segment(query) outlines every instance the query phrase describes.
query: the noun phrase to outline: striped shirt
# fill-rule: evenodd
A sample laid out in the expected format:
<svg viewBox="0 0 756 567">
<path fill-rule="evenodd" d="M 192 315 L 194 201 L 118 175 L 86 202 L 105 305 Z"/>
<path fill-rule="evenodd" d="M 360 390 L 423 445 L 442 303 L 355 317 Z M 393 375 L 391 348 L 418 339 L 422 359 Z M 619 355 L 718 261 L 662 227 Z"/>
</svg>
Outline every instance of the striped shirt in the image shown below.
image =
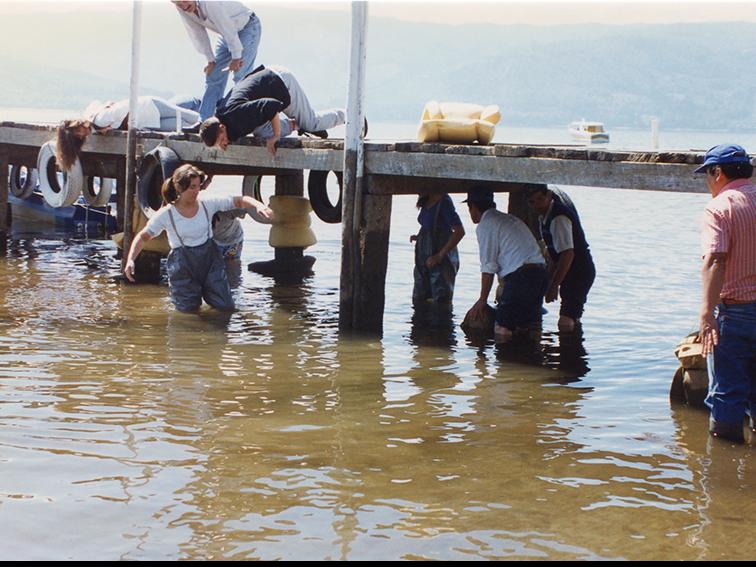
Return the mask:
<svg viewBox="0 0 756 567">
<path fill-rule="evenodd" d="M 716 197 L 710 201 L 704 212 L 702 226 L 701 251 L 703 256 L 714 253 L 726 253 L 725 276 L 720 298 L 726 300 L 756 302 L 756 188 L 749 179 L 737 179 L 726 185 Z"/>
</svg>

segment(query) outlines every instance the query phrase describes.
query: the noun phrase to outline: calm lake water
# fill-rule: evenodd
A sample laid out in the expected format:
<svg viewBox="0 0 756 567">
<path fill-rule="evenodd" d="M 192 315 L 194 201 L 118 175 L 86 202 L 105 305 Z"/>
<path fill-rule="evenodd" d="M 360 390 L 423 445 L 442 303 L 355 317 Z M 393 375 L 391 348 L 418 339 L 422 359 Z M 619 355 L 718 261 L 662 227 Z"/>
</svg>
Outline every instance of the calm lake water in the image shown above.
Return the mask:
<svg viewBox="0 0 756 567">
<path fill-rule="evenodd" d="M 460 195 L 453 196 L 466 227 L 453 311 L 449 316 L 414 313 L 411 304 L 413 254 L 408 237 L 417 230 L 413 197 L 394 198 L 383 337 L 342 336 L 337 329 L 340 227 L 312 221 L 320 242 L 306 252 L 317 258 L 314 275 L 293 286 L 243 270 L 236 296 L 240 310 L 228 317 L 206 308 L 199 316 L 174 313 L 165 286 L 120 284 L 112 279 L 118 268 L 111 242 L 35 232 L 33 227 L 17 225 L 7 258 L 0 258 L 0 554 L 3 559 L 617 559 L 752 559 L 756 554 L 748 523 L 755 513 L 756 463 L 752 446 L 735 446 L 708 438 L 706 412 L 670 405 L 667 392 L 677 363 L 672 351 L 679 340 L 695 328 L 700 294 L 698 222 L 708 195 L 568 187 L 584 222 L 598 270 L 579 339 L 556 335 L 557 308 L 550 304 L 541 340 L 515 349 L 469 343 L 458 325 L 478 295 L 480 277 L 474 229 Z M 756 136 L 681 133 L 668 147 L 704 148 L 732 139 L 756 151 Z M 243 264 L 272 258 L 265 227 L 247 219 Z M 565 131 L 500 129 L 499 137 L 517 134 L 519 141 L 567 143 Z M 211 189 L 221 195 L 239 192 L 239 178 L 217 178 Z M 612 131 L 616 145 L 645 142 L 648 133 Z M 395 125 L 370 125 L 375 132 L 405 133 Z"/>
</svg>

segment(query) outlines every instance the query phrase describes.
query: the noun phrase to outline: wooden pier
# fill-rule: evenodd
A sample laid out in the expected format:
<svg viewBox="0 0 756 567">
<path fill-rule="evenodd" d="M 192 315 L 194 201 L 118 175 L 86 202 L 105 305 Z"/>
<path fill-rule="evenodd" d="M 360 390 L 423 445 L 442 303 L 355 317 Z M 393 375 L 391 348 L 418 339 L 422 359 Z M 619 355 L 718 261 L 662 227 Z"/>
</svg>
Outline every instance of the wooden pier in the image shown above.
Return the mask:
<svg viewBox="0 0 756 567">
<path fill-rule="evenodd" d="M 344 194 L 344 223 L 353 223 L 355 230 L 343 231 L 340 295 L 340 327 L 380 333 L 383 316 L 392 196 L 433 189 L 451 193 L 465 193 L 471 186 L 482 184 L 494 191 L 510 193 L 509 211 L 532 224 L 526 202 L 526 190 L 533 185 L 551 184 L 682 192 L 706 192 L 705 183 L 692 172 L 703 160 L 704 151 L 677 152 L 615 151 L 574 146 L 553 146 L 509 144 L 473 145 L 422 144 L 414 142 L 364 142 L 364 179 L 359 197 Z M 319 140 L 292 137 L 281 139 L 276 157 L 271 157 L 262 141 L 249 137 L 229 146 L 227 151 L 206 147 L 196 135 L 140 132 L 137 141 L 137 158 L 161 145 L 171 148 L 183 161 L 193 163 L 211 175 L 274 175 L 283 182 L 275 184 L 277 194 L 304 194 L 302 170 L 342 172 L 344 166 L 344 140 Z M 84 146 L 81 161 L 85 174 L 117 179 L 118 211 L 124 211 L 127 136 L 125 132 L 112 132 L 105 135 L 91 135 Z M 9 164 L 35 167 L 40 146 L 54 138 L 54 127 L 0 122 L 0 172 L 7 172 Z M 8 173 L 0 175 L 0 254 L 5 252 L 8 227 Z M 345 263 L 343 256 L 359 250 L 359 258 Z"/>
</svg>

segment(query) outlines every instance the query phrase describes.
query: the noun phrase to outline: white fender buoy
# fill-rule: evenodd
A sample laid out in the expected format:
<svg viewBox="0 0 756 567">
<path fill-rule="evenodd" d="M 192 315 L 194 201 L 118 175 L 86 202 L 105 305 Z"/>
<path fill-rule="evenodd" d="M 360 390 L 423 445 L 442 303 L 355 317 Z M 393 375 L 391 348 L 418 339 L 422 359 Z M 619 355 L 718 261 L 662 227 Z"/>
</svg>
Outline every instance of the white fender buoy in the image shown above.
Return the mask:
<svg viewBox="0 0 756 567">
<path fill-rule="evenodd" d="M 106 178 L 87 176 L 83 189 L 83 196 L 86 203 L 91 206 L 96 207 L 106 207 L 109 202 L 116 185 L 116 180 L 112 178 Z M 95 180 L 100 180 L 96 187 Z"/>
<path fill-rule="evenodd" d="M 85 179 L 80 161 L 77 159 L 70 171 L 62 173 L 63 185 L 59 182 L 59 173 L 55 162 L 55 142 L 48 142 L 42 146 L 38 155 L 37 168 L 39 179 L 39 185 L 45 200 L 51 207 L 58 208 L 74 204 L 81 194 Z"/>
<path fill-rule="evenodd" d="M 32 194 L 38 183 L 38 177 L 37 170 L 32 168 L 16 165 L 12 165 L 10 170 L 9 181 L 9 187 L 12 195 L 20 199 L 28 199 Z M 26 173 L 24 174 L 24 169 Z"/>
</svg>

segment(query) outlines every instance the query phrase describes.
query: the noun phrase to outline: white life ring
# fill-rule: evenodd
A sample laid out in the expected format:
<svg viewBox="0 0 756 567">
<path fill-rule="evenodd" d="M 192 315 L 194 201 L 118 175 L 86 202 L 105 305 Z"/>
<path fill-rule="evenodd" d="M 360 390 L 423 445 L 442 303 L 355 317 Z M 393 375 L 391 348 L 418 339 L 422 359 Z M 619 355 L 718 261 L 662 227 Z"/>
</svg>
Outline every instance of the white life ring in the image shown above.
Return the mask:
<svg viewBox="0 0 756 567">
<path fill-rule="evenodd" d="M 39 183 L 44 199 L 50 207 L 58 208 L 74 204 L 81 194 L 85 179 L 80 161 L 77 159 L 70 171 L 62 173 L 63 183 L 62 188 L 59 180 L 61 176 L 56 166 L 54 142 L 48 142 L 42 146 L 38 155 L 37 166 L 39 177 Z"/>
<path fill-rule="evenodd" d="M 12 195 L 20 199 L 28 199 L 33 194 L 38 182 L 37 170 L 32 168 L 18 165 L 12 165 L 10 170 L 9 181 L 10 191 Z"/>
<path fill-rule="evenodd" d="M 85 201 L 88 205 L 95 207 L 102 207 L 107 206 L 109 202 L 116 185 L 116 180 L 112 178 L 108 178 L 88 176 L 84 185 L 82 193 Z M 99 180 L 99 190 L 95 184 L 95 180 Z"/>
</svg>

